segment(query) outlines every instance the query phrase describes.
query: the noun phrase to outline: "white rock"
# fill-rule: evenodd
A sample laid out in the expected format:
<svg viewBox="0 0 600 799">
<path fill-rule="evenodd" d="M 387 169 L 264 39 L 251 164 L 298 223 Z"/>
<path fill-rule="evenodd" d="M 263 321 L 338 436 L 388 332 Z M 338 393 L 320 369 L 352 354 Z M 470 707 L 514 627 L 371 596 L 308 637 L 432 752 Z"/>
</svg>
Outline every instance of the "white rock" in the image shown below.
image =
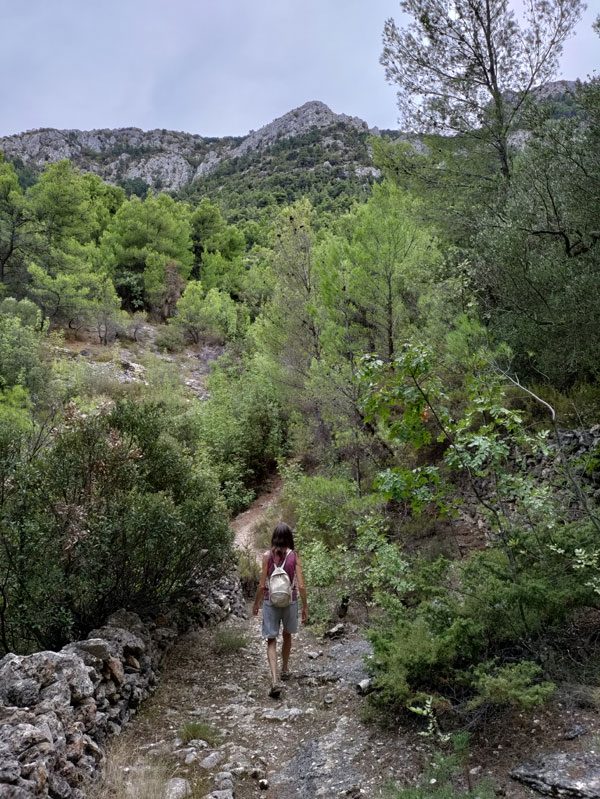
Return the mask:
<svg viewBox="0 0 600 799">
<path fill-rule="evenodd" d="M 280 708 L 282 709 L 267 710 L 263 712 L 262 717 L 264 720 L 281 722 L 293 720 L 303 714 L 302 710 L 298 708 Z"/>
<path fill-rule="evenodd" d="M 171 778 L 165 786 L 164 799 L 183 799 L 191 795 L 192 791 L 190 783 L 188 780 L 181 778 Z"/>
<path fill-rule="evenodd" d="M 222 761 L 224 757 L 224 753 L 220 751 L 215 751 L 203 759 L 199 764 L 201 768 L 207 769 L 211 769 L 213 768 Z"/>
</svg>

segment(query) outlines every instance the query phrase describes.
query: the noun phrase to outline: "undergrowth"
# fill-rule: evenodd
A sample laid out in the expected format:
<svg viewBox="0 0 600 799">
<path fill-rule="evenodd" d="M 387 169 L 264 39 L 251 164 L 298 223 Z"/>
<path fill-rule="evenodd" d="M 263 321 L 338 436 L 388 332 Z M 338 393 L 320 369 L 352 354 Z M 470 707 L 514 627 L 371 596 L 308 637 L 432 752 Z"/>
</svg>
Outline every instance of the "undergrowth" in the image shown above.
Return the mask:
<svg viewBox="0 0 600 799">
<path fill-rule="evenodd" d="M 227 628 L 223 628 L 216 631 L 214 635 L 212 648 L 216 655 L 228 655 L 243 649 L 248 643 L 248 636 L 242 630 Z"/>
<path fill-rule="evenodd" d="M 194 740 L 205 740 L 211 747 L 215 747 L 220 744 L 221 740 L 219 733 L 208 723 L 201 721 L 191 721 L 184 724 L 180 729 L 178 733 L 179 737 L 184 745 L 189 743 Z"/>
</svg>

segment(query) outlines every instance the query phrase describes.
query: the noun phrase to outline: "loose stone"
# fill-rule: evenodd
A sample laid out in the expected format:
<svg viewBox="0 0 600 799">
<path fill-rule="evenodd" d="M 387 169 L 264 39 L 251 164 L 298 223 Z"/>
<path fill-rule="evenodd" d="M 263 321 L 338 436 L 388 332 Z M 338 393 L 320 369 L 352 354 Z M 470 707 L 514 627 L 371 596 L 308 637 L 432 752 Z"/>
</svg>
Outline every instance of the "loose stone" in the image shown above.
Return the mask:
<svg viewBox="0 0 600 799">
<path fill-rule="evenodd" d="M 164 799 L 184 799 L 192 794 L 191 786 L 188 780 L 181 778 L 172 778 L 167 783 L 165 787 Z"/>
<path fill-rule="evenodd" d="M 222 761 L 224 757 L 223 753 L 219 751 L 215 751 L 203 759 L 200 763 L 200 767 L 208 770 L 213 768 Z"/>
</svg>

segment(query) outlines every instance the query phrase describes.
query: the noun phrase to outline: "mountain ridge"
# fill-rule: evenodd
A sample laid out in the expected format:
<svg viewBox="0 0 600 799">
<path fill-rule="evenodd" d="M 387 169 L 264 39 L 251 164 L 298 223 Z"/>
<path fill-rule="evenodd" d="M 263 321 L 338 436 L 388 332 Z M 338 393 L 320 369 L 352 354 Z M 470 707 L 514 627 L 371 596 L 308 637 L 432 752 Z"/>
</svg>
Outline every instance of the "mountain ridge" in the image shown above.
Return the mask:
<svg viewBox="0 0 600 799">
<path fill-rule="evenodd" d="M 38 169 L 58 160 L 68 159 L 84 170 L 96 173 L 109 182 L 116 183 L 127 181 L 141 180 L 153 188 L 175 191 L 213 172 L 222 161 L 235 159 L 269 147 L 281 140 L 300 136 L 312 130 L 342 125 L 365 134 L 378 132 L 361 119 L 333 112 L 327 105 L 319 101 L 310 101 L 244 136 L 238 137 L 204 137 L 198 134 L 160 129 L 146 131 L 135 127 L 94 129 L 90 130 L 41 128 L 0 138 L 0 148 L 8 159 L 21 161 L 24 165 Z"/>
<path fill-rule="evenodd" d="M 297 143 L 296 153 L 284 153 L 289 168 L 297 173 L 324 169 L 334 182 L 350 178 L 365 185 L 377 177 L 378 172 L 373 166 L 367 141 L 368 135 L 380 135 L 380 131 L 359 117 L 336 113 L 322 101 L 311 100 L 243 136 L 207 137 L 199 134 L 157 128 L 147 131 L 134 127 L 94 129 L 90 130 L 42 128 L 0 137 L 0 149 L 8 159 L 36 173 L 52 162 L 69 158 L 79 169 L 97 174 L 108 182 L 123 186 L 129 191 L 143 195 L 148 188 L 175 192 L 200 190 L 207 180 L 213 184 L 221 173 L 225 178 L 238 170 L 248 170 L 248 161 L 254 161 L 253 174 L 264 175 L 274 164 L 269 154 Z M 540 87 L 534 91 L 543 100 L 568 98 L 578 82 L 561 80 Z M 382 135 L 403 137 L 402 131 L 381 131 Z"/>
</svg>

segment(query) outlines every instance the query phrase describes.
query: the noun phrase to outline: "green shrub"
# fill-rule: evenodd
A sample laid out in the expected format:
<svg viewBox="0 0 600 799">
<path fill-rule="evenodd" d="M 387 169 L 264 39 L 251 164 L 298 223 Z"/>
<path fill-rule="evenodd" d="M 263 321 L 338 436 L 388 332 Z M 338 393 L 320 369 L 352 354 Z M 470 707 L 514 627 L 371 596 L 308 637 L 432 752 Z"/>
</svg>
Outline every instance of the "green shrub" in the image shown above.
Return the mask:
<svg viewBox="0 0 600 799">
<path fill-rule="evenodd" d="M 474 671 L 476 683 L 477 696 L 469 705 L 473 708 L 486 704 L 532 708 L 543 703 L 554 693 L 555 687 L 551 682 L 540 682 L 543 677 L 543 672 L 539 665 L 528 661 L 522 661 L 517 663 L 498 666 L 493 663 L 485 663 L 478 666 Z"/>
<path fill-rule="evenodd" d="M 302 545 L 302 555 L 307 582 L 311 589 L 311 614 L 313 621 L 324 622 L 330 617 L 333 609 L 345 595 L 353 605 L 368 609 L 373 606 L 392 609 L 398 606 L 412 587 L 407 563 L 397 545 L 388 539 L 386 522 L 375 514 L 370 514 L 357 522 L 351 538 L 348 542 L 329 549 L 323 540 L 312 540 Z"/>
<path fill-rule="evenodd" d="M 74 636 L 83 636 L 121 606 L 143 613 L 153 612 L 174 599 L 196 567 L 207 566 L 230 554 L 231 535 L 224 506 L 210 468 L 187 453 L 170 429 L 172 419 L 163 406 L 151 403 L 120 402 L 112 410 L 81 415 L 73 409 L 50 443 L 32 459 L 22 459 L 15 467 L 3 499 L 3 512 L 0 524 L 0 561 L 6 602 L 2 607 L 2 648 L 21 652 L 33 647 L 58 648 Z"/>
<path fill-rule="evenodd" d="M 42 332 L 23 321 L 22 315 L 15 315 L 11 313 L 3 313 L 0 308 L 0 387 L 9 388 L 19 384 L 25 386 L 33 397 L 40 397 L 45 393 L 48 377 L 48 368 L 43 359 L 42 345 L 43 346 Z M 13 310 L 20 314 L 25 304 L 28 308 L 33 304 L 25 301 L 12 305 L 9 298 L 3 301 L 8 310 Z M 24 313 L 25 318 L 30 318 Z"/>
<path fill-rule="evenodd" d="M 222 628 L 215 632 L 213 639 L 213 644 L 212 648 L 216 655 L 228 655 L 236 652 L 243 648 L 247 645 L 249 640 L 247 635 L 240 629 Z"/>
<path fill-rule="evenodd" d="M 297 465 L 286 467 L 282 472 L 285 481 L 283 498 L 295 520 L 295 528 L 302 546 L 311 541 L 320 541 L 330 548 L 353 539 L 356 524 L 371 510 L 375 510 L 384 504 L 382 498 L 372 495 L 360 497 L 355 481 L 343 476 L 305 475 Z"/>
<path fill-rule="evenodd" d="M 46 327 L 40 310 L 36 304 L 30 300 L 26 299 L 17 300 L 12 297 L 7 297 L 0 302 L 0 315 L 18 317 L 24 326 L 36 330 L 42 330 Z"/>
<path fill-rule="evenodd" d="M 219 734 L 210 724 L 200 721 L 191 721 L 184 724 L 179 731 L 178 735 L 184 745 L 188 744 L 191 740 L 205 740 L 212 748 L 217 746 L 221 743 L 221 738 Z"/>
<path fill-rule="evenodd" d="M 565 568 L 564 551 L 579 549 L 593 540 L 593 531 L 588 524 L 575 523 L 555 533 L 555 546 L 540 546 L 536 532 L 515 534 L 512 558 L 498 548 L 472 554 L 464 563 L 414 564 L 412 575 L 414 588 L 406 607 L 397 606 L 383 616 L 371 632 L 374 649 L 372 665 L 378 690 L 373 700 L 382 706 L 399 710 L 428 694 L 437 696 L 442 706 L 468 712 L 482 705 L 517 705 L 527 708 L 544 701 L 553 691 L 537 664 L 528 662 L 550 624 L 561 624 L 575 608 L 597 605 L 597 599 L 593 587 L 575 568 Z"/>
<path fill-rule="evenodd" d="M 455 474 L 469 485 L 489 528 L 490 546 L 455 563 L 413 561 L 410 575 L 415 587 L 405 603 L 387 608 L 372 632 L 374 655 L 372 663 L 376 685 L 374 700 L 392 714 L 428 695 L 434 697 L 439 707 L 465 714 L 487 705 L 517 705 L 527 708 L 546 699 L 553 690 L 538 666 L 547 661 L 548 642 L 543 639 L 550 627 L 559 628 L 577 608 L 597 607 L 600 583 L 600 554 L 596 544 L 600 524 L 587 503 L 581 503 L 580 490 L 573 492 L 573 502 L 583 520 L 572 522 L 571 508 L 566 514 L 548 484 L 540 484 L 527 465 L 544 457 L 547 434 L 528 430 L 523 413 L 504 389 L 505 374 L 489 363 L 502 362 L 510 354 L 500 348 L 495 354 L 479 347 L 470 360 L 473 371 L 467 375 L 460 397 L 451 396 L 436 354 L 427 343 L 407 342 L 391 367 L 372 356 L 364 359 L 364 381 L 370 418 L 385 426 L 392 441 L 419 454 L 435 437 L 444 444 L 442 465 L 415 468 L 407 481 L 405 469 L 391 469 L 381 475 L 377 485 L 391 501 L 408 502 L 412 512 L 441 500 L 440 511 L 451 514 L 452 507 L 444 507 L 448 481 Z M 562 484 L 562 499 L 573 485 Z"/>
<path fill-rule="evenodd" d="M 284 425 L 276 391 L 268 377 L 258 366 L 250 362 L 247 369 L 235 369 L 222 366 L 215 369 L 208 380 L 209 398 L 190 413 L 187 419 L 189 434 L 193 439 L 200 442 L 211 460 L 228 506 L 234 512 L 247 506 L 254 496 L 254 489 L 274 468 L 283 448 Z"/>
<path fill-rule="evenodd" d="M 185 346 L 185 338 L 181 329 L 172 325 L 167 325 L 160 328 L 156 336 L 155 342 L 159 350 L 165 350 L 172 353 L 181 352 Z"/>
<path fill-rule="evenodd" d="M 223 341 L 235 338 L 238 333 L 238 323 L 242 320 L 243 314 L 240 307 L 232 300 L 228 293 L 212 287 L 205 293 L 202 284 L 198 281 L 190 281 L 187 286 L 177 305 L 177 314 L 170 322 L 169 326 L 179 331 L 184 339 L 197 345 L 204 336 L 215 337 Z"/>
</svg>

